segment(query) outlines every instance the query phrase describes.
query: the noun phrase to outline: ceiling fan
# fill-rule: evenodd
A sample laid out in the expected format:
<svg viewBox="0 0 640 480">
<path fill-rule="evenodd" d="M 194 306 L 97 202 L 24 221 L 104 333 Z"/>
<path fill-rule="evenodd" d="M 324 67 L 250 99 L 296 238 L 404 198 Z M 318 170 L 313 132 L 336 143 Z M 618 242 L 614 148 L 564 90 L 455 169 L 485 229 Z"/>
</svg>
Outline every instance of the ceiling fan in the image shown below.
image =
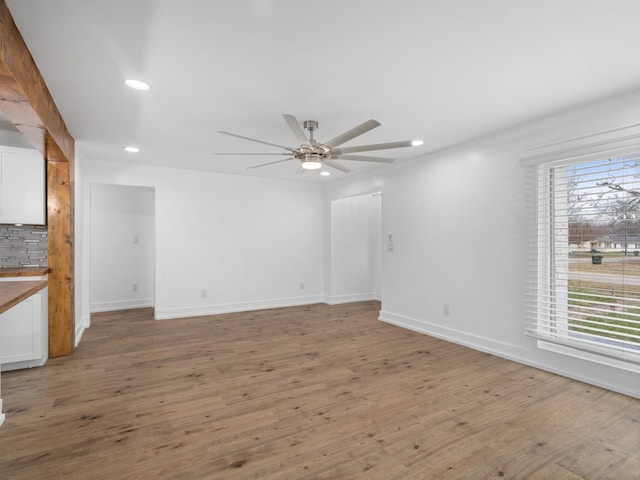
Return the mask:
<svg viewBox="0 0 640 480">
<path fill-rule="evenodd" d="M 221 155 L 282 155 L 290 157 L 284 159 L 252 166 L 247 169 L 256 168 L 292 160 L 299 160 L 302 171 L 319 169 L 324 165 L 345 173 L 350 173 L 350 169 L 334 161 L 338 160 L 359 161 L 381 163 L 392 163 L 395 158 L 358 155 L 352 153 L 415 146 L 423 144 L 421 140 L 393 142 L 337 148 L 342 144 L 381 125 L 375 120 L 371 119 L 336 137 L 326 142 L 318 142 L 314 137 L 314 131 L 318 129 L 318 122 L 313 120 L 303 121 L 302 126 L 309 131 L 309 139 L 295 116 L 283 113 L 284 119 L 296 138 L 300 143 L 298 147 L 289 147 L 248 137 L 225 131 L 217 131 L 219 133 L 283 149 L 286 152 L 278 153 L 217 153 Z"/>
</svg>

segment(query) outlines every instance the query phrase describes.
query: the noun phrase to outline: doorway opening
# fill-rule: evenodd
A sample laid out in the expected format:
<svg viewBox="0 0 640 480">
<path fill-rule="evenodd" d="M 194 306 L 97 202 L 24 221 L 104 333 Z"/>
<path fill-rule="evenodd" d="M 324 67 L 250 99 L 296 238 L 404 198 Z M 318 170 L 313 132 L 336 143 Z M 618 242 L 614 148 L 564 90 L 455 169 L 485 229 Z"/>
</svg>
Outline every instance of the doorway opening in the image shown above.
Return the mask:
<svg viewBox="0 0 640 480">
<path fill-rule="evenodd" d="M 331 284 L 329 299 L 329 303 L 340 303 L 381 299 L 382 221 L 382 196 L 380 192 L 376 192 L 336 199 L 331 202 Z"/>
<path fill-rule="evenodd" d="M 90 313 L 155 306 L 155 189 L 150 187 L 104 184 L 91 184 L 90 191 Z"/>
</svg>

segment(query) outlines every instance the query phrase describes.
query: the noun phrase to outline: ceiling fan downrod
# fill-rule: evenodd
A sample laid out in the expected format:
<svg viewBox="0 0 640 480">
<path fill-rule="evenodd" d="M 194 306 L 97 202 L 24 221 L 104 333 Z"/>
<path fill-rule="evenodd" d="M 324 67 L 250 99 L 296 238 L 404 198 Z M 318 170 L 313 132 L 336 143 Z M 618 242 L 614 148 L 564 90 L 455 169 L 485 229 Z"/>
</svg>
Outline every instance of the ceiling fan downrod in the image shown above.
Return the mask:
<svg viewBox="0 0 640 480">
<path fill-rule="evenodd" d="M 311 146 L 315 146 L 317 142 L 315 140 L 313 134 L 314 130 L 318 129 L 318 125 L 319 125 L 317 121 L 309 120 L 303 122 L 303 125 L 305 129 L 309 130 L 309 139 Z"/>
</svg>

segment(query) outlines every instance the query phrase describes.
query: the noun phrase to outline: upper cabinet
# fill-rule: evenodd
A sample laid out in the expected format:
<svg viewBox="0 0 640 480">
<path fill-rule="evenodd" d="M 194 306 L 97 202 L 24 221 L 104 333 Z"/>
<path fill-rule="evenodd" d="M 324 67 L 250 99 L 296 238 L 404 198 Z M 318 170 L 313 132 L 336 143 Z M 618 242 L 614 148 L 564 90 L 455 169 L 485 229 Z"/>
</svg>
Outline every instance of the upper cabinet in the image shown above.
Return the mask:
<svg viewBox="0 0 640 480">
<path fill-rule="evenodd" d="M 44 158 L 39 151 L 12 147 L 0 146 L 0 224 L 19 224 L 46 225 L 46 170 Z"/>
</svg>

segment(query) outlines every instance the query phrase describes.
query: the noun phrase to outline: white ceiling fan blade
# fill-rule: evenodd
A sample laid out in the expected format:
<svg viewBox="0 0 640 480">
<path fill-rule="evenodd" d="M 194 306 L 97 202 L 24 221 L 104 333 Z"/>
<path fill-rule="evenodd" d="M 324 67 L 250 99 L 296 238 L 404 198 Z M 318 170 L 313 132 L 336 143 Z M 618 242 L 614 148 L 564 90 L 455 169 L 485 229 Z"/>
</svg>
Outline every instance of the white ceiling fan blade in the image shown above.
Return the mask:
<svg viewBox="0 0 640 480">
<path fill-rule="evenodd" d="M 388 164 L 393 162 L 396 160 L 394 158 L 382 157 L 370 156 L 366 156 L 346 154 L 343 154 L 336 157 L 336 158 L 341 160 L 360 161 L 379 163 L 386 163 Z"/>
<path fill-rule="evenodd" d="M 255 152 L 251 153 L 226 152 L 216 152 L 213 154 L 218 155 L 269 155 L 291 155 L 291 153 L 290 152 L 270 153 L 259 153 Z"/>
<path fill-rule="evenodd" d="M 380 123 L 372 119 L 370 119 L 362 124 L 324 143 L 327 147 L 333 148 L 344 143 L 377 127 L 381 125 Z"/>
<path fill-rule="evenodd" d="M 258 165 L 247 167 L 247 169 L 252 169 L 270 165 L 287 161 L 295 159 L 293 157 L 282 160 L 279 160 Z"/>
<path fill-rule="evenodd" d="M 284 119 L 289 126 L 291 130 L 301 144 L 309 144 L 309 141 L 304 133 L 304 132 L 295 116 L 288 114 L 283 114 Z"/>
<path fill-rule="evenodd" d="M 292 148 L 260 140 L 240 135 L 224 131 L 218 131 L 218 134 L 219 133 L 239 138 L 259 143 L 272 146 L 290 151 L 291 152 L 295 152 Z"/>
<path fill-rule="evenodd" d="M 332 155 L 340 156 L 340 155 L 348 153 L 353 153 L 370 151 L 374 150 L 389 149 L 407 147 L 413 146 L 412 141 L 400 141 L 398 142 L 393 142 L 358 146 L 339 148 L 341 149 L 332 149 Z"/>
<path fill-rule="evenodd" d="M 340 171 L 344 173 L 349 173 L 351 170 L 348 168 L 334 162 L 330 160 L 326 160 L 322 163 L 325 165 Z"/>
</svg>

